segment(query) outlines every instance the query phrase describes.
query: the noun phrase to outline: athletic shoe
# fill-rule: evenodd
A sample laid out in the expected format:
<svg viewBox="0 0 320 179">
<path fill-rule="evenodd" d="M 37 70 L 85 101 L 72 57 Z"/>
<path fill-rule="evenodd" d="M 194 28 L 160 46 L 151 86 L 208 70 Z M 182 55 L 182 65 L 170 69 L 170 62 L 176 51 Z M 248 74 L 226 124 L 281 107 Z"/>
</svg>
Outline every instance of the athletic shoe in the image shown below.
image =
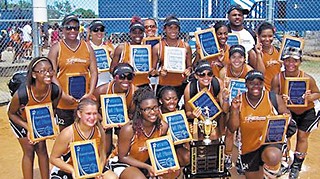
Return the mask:
<svg viewBox="0 0 320 179">
<path fill-rule="evenodd" d="M 299 173 L 300 171 L 298 167 L 294 167 L 294 166 L 290 168 L 289 175 L 289 179 L 297 179 L 299 177 Z"/>
<path fill-rule="evenodd" d="M 236 164 L 236 168 L 238 175 L 244 175 L 245 173 L 245 172 L 242 165 L 241 157 L 239 154 Z"/>
<path fill-rule="evenodd" d="M 230 155 L 225 155 L 225 166 L 227 170 L 230 170 L 232 167 L 232 156 Z"/>
</svg>

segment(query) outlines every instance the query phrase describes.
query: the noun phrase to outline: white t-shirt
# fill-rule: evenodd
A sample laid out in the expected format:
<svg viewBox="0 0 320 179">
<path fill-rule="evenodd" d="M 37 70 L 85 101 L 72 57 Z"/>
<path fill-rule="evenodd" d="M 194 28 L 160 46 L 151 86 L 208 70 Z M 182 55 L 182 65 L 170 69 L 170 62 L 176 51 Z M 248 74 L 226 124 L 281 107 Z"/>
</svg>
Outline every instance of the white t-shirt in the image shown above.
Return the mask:
<svg viewBox="0 0 320 179">
<path fill-rule="evenodd" d="M 240 30 L 242 31 L 236 31 L 232 30 L 232 33 L 235 33 L 239 35 L 240 41 L 240 45 L 244 46 L 246 50 L 247 53 L 254 47 L 255 43 L 255 41 L 251 34 L 245 29 Z"/>
<path fill-rule="evenodd" d="M 28 24 L 24 26 L 21 30 L 23 33 L 23 42 L 31 42 L 32 40 L 32 35 L 31 37 L 32 30 L 31 26 Z"/>
</svg>

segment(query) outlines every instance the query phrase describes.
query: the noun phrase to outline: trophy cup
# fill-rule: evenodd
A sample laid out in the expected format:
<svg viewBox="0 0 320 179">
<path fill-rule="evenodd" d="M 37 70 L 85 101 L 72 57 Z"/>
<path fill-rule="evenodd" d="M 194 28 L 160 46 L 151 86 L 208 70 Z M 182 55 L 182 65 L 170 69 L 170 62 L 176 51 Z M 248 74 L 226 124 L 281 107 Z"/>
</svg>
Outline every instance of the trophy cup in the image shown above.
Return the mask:
<svg viewBox="0 0 320 179">
<path fill-rule="evenodd" d="M 217 122 L 215 120 L 211 120 L 209 116 L 209 111 L 210 111 L 209 107 L 205 106 L 207 107 L 204 107 L 205 113 L 204 111 L 205 116 L 205 120 L 200 122 L 201 127 L 200 128 L 202 127 L 202 130 L 201 130 L 205 135 L 203 142 L 206 144 L 204 145 L 209 145 L 211 142 L 210 136 L 212 128 L 215 128 L 217 126 Z"/>
</svg>

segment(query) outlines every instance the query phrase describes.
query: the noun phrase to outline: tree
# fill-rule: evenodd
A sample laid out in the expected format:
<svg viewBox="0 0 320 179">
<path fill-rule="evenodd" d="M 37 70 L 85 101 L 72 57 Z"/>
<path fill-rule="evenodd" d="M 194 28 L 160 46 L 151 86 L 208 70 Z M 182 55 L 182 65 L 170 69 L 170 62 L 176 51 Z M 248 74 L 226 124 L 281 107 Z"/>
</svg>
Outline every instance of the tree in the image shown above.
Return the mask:
<svg viewBox="0 0 320 179">
<path fill-rule="evenodd" d="M 86 10 L 82 8 L 77 8 L 79 9 L 76 9 L 73 13 L 77 15 L 82 18 L 93 18 L 98 17 L 93 10 L 90 9 Z"/>
<path fill-rule="evenodd" d="M 70 14 L 72 10 L 72 6 L 73 6 L 70 2 L 66 0 L 67 1 L 56 1 L 58 0 L 54 1 L 53 5 L 49 5 L 47 6 L 48 10 L 48 18 L 51 19 L 58 19 L 65 16 L 66 14 Z"/>
</svg>

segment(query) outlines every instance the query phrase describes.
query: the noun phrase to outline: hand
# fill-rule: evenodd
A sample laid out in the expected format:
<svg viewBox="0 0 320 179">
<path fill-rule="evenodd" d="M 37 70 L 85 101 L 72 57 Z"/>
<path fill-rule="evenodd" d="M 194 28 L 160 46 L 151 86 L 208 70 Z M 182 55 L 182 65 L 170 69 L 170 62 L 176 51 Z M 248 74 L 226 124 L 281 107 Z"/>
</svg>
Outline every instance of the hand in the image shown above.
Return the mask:
<svg viewBox="0 0 320 179">
<path fill-rule="evenodd" d="M 86 94 L 83 96 L 82 97 L 79 101 L 81 101 L 81 100 L 86 98 L 91 99 L 95 101 L 97 101 L 96 97 L 92 94 L 91 93 L 87 93 L 89 94 Z"/>
<path fill-rule="evenodd" d="M 73 96 L 66 94 L 67 95 L 63 95 L 63 99 L 70 105 L 72 105 L 76 103 L 77 103 L 78 100 L 73 97 Z"/>
<path fill-rule="evenodd" d="M 198 118 L 202 113 L 201 109 L 202 108 L 198 107 L 194 110 L 193 110 L 192 114 L 196 117 L 194 118 Z"/>
<path fill-rule="evenodd" d="M 231 79 L 230 78 L 225 76 L 224 81 L 224 86 L 225 88 L 229 88 L 229 86 Z"/>
<path fill-rule="evenodd" d="M 34 145 L 35 145 L 39 142 L 33 142 L 31 139 L 29 131 L 27 133 L 27 137 L 29 144 Z"/>
<path fill-rule="evenodd" d="M 224 49 L 221 48 L 219 51 L 220 54 L 218 58 L 220 62 L 223 62 L 224 60 L 224 56 L 225 54 Z"/>
<path fill-rule="evenodd" d="M 160 70 L 160 75 L 162 76 L 166 76 L 167 74 L 167 70 L 163 68 Z"/>
<path fill-rule="evenodd" d="M 159 72 L 157 70 L 153 69 L 151 69 L 148 74 L 151 76 L 155 76 L 159 75 Z"/>
<path fill-rule="evenodd" d="M 230 94 L 230 90 L 229 89 L 225 87 L 222 91 L 222 97 L 224 102 L 225 100 L 225 102 L 229 100 Z"/>
<path fill-rule="evenodd" d="M 288 95 L 284 94 L 282 96 L 283 101 L 284 99 L 284 101 L 286 105 L 289 99 L 290 101 L 290 97 Z"/>
<path fill-rule="evenodd" d="M 192 69 L 190 68 L 186 68 L 188 69 L 185 69 L 182 75 L 187 77 L 190 76 L 191 72 Z"/>
<path fill-rule="evenodd" d="M 263 51 L 262 53 L 262 43 L 259 42 L 259 44 L 258 42 L 256 46 L 255 44 L 255 50 L 257 54 L 258 55 L 262 55 Z"/>
<path fill-rule="evenodd" d="M 154 168 L 150 165 L 149 164 L 147 169 L 150 177 L 155 177 L 155 173 Z"/>
<path fill-rule="evenodd" d="M 312 95 L 311 90 L 307 90 L 303 96 L 303 98 L 307 100 L 308 101 L 313 101 L 311 95 L 311 93 Z"/>
<path fill-rule="evenodd" d="M 234 98 L 233 99 L 231 103 L 232 110 L 233 109 L 239 109 L 242 102 L 241 99 L 241 94 L 239 89 L 238 92 L 238 93 L 236 97 Z"/>
</svg>

